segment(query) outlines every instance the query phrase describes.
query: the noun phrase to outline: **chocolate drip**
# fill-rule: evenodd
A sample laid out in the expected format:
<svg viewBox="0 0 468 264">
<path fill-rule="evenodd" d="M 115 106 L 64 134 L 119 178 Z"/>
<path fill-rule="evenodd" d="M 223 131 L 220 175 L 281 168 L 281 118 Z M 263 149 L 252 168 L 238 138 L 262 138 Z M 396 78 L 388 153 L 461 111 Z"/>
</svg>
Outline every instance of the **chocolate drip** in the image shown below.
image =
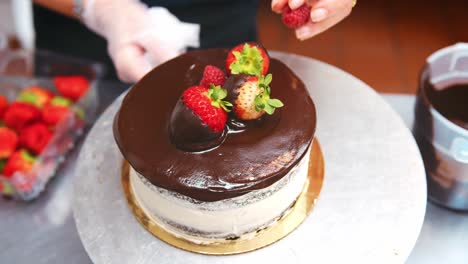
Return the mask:
<svg viewBox="0 0 468 264">
<path fill-rule="evenodd" d="M 224 90 L 225 88 L 228 94 L 227 95 L 226 101 L 227 100 L 231 102 L 235 102 L 235 100 L 238 96 L 239 95 L 238 90 L 239 87 L 243 86 L 243 85 L 247 80 L 250 76 L 246 74 L 236 74 L 238 75 L 233 75 L 228 78 L 223 86 Z"/>
<path fill-rule="evenodd" d="M 133 168 L 155 185 L 187 196 L 200 201 L 217 201 L 242 195 L 251 191 L 267 187 L 285 176 L 304 156 L 313 138 L 316 125 L 316 115 L 314 105 L 302 81 L 285 65 L 277 60 L 271 59 L 270 70 L 274 77 L 271 87 L 275 97 L 281 100 L 286 105 L 271 116 L 264 115 L 260 120 L 249 124 L 245 131 L 238 133 L 230 133 L 219 147 L 206 151 L 197 153 L 180 150 L 171 141 L 169 124 L 174 106 L 184 90 L 194 84 L 195 76 L 201 76 L 205 66 L 209 64 L 223 68 L 228 49 L 213 49 L 186 53 L 154 69 L 132 88 L 125 98 L 115 120 L 114 133 L 116 141 L 122 153 Z M 200 130 L 185 132 L 190 133 L 204 133 Z"/>
</svg>

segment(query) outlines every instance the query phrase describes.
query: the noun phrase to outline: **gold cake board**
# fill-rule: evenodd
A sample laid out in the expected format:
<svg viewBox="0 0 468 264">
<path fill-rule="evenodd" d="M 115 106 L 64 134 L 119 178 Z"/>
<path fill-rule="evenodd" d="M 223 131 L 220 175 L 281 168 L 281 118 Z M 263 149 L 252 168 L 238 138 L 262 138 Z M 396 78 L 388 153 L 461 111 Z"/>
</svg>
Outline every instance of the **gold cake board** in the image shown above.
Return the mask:
<svg viewBox="0 0 468 264">
<path fill-rule="evenodd" d="M 156 237 L 165 242 L 175 247 L 192 252 L 209 255 L 224 255 L 237 254 L 255 250 L 266 246 L 276 242 L 285 237 L 299 226 L 306 218 L 312 210 L 320 193 L 323 184 L 324 176 L 324 161 L 322 151 L 317 139 L 314 139 L 311 150 L 308 172 L 308 176 L 303 189 L 296 202 L 287 215 L 271 226 L 257 233 L 253 238 L 245 239 L 232 240 L 208 244 L 197 244 L 178 237 L 167 231 L 158 223 L 152 219 L 138 202 L 133 192 L 133 188 L 130 186 L 129 175 L 130 168 L 128 162 L 124 161 L 122 167 L 122 185 L 129 207 L 136 218 L 144 228 Z"/>
</svg>

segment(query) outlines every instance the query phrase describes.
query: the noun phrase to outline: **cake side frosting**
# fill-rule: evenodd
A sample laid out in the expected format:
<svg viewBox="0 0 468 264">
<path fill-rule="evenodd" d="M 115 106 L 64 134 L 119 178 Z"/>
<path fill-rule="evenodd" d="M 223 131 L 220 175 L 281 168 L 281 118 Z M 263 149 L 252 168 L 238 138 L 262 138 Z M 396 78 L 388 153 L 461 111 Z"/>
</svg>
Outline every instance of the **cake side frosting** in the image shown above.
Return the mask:
<svg viewBox="0 0 468 264">
<path fill-rule="evenodd" d="M 244 237 L 268 227 L 286 215 L 303 189 L 308 170 L 310 152 L 308 151 L 306 156 L 284 177 L 272 185 L 261 190 L 256 190 L 241 196 L 214 202 L 200 202 L 171 191 L 154 186 L 132 169 L 130 173 L 131 186 L 139 203 L 153 220 L 178 237 L 197 243 L 212 243 L 216 241 L 230 240 Z"/>
<path fill-rule="evenodd" d="M 168 121 L 175 103 L 184 89 L 199 81 L 193 76 L 200 76 L 205 65 L 211 64 L 222 68 L 227 50 L 221 49 L 189 52 L 156 68 L 133 87 L 124 100 L 114 124 L 114 135 L 122 152 L 133 168 L 155 186 L 179 193 L 200 201 L 217 201 L 235 197 L 270 186 L 286 175 L 302 159 L 311 143 L 315 129 L 315 108 L 302 82 L 286 65 L 275 59 L 271 60 L 270 71 L 275 78 L 271 84 L 273 95 L 283 101 L 285 106 L 271 116 L 265 116 L 253 124 L 247 131 L 230 134 L 218 148 L 203 153 L 193 153 L 181 151 L 169 142 Z"/>
</svg>

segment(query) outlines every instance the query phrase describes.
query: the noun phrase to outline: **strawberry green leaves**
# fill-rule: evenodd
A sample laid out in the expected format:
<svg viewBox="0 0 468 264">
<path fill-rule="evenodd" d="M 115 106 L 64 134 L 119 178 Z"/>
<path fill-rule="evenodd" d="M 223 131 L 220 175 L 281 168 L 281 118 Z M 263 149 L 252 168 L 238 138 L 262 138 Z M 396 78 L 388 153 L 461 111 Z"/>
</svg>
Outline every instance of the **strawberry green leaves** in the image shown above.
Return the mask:
<svg viewBox="0 0 468 264">
<path fill-rule="evenodd" d="M 29 92 L 24 92 L 19 95 L 17 99 L 18 102 L 28 103 L 33 105 L 38 106 L 38 97 L 36 94 Z"/>
<path fill-rule="evenodd" d="M 280 100 L 276 99 L 270 98 L 271 90 L 269 86 L 272 80 L 272 76 L 273 75 L 269 74 L 265 76 L 261 76 L 259 79 L 259 86 L 263 91 L 263 92 L 257 95 L 255 99 L 255 109 L 259 112 L 264 110 L 267 114 L 272 115 L 275 111 L 276 108 L 279 108 L 284 106 L 284 105 Z"/>
<path fill-rule="evenodd" d="M 51 101 L 50 104 L 54 106 L 58 106 L 69 107 L 72 105 L 72 101 L 64 97 L 59 96 L 55 96 Z"/>
<path fill-rule="evenodd" d="M 273 114 L 276 108 L 282 107 L 283 103 L 279 100 L 270 97 L 271 92 L 270 85 L 272 78 L 272 74 L 267 74 L 270 63 L 270 59 L 265 49 L 256 43 L 243 43 L 231 49 L 228 53 L 226 60 L 226 70 L 229 76 L 241 76 L 233 78 L 245 78 L 245 83 L 239 83 L 239 87 L 227 87 L 228 91 L 234 90 L 239 92 L 235 93 L 235 98 L 229 98 L 234 105 L 233 111 L 238 119 L 243 120 L 252 120 L 260 118 L 264 113 Z M 235 83 L 228 83 L 232 86 Z"/>
<path fill-rule="evenodd" d="M 261 51 L 255 46 L 251 46 L 246 43 L 243 47 L 241 51 L 234 51 L 233 53 L 235 60 L 229 67 L 232 74 L 240 74 L 242 73 L 256 76 L 260 76 L 263 71 L 263 64 L 264 60 L 262 56 Z"/>
<path fill-rule="evenodd" d="M 278 99 L 269 99 L 267 102 L 269 106 L 276 108 L 279 108 L 284 106 L 284 104 Z"/>
<path fill-rule="evenodd" d="M 28 162 L 33 163 L 35 162 L 36 158 L 35 156 L 31 155 L 28 151 L 24 150 L 22 150 L 20 152 L 21 154 L 21 158 Z"/>
<path fill-rule="evenodd" d="M 212 106 L 219 108 L 221 107 L 223 109 L 227 112 L 228 112 L 232 111 L 229 109 L 233 106 L 232 103 L 222 100 L 227 97 L 227 92 L 226 90 L 221 88 L 221 86 L 215 86 L 211 84 L 209 89 L 208 90 L 208 97 L 210 98 Z"/>
<path fill-rule="evenodd" d="M 1 174 L 6 164 L 7 160 L 8 159 L 0 159 L 0 174 Z"/>
</svg>

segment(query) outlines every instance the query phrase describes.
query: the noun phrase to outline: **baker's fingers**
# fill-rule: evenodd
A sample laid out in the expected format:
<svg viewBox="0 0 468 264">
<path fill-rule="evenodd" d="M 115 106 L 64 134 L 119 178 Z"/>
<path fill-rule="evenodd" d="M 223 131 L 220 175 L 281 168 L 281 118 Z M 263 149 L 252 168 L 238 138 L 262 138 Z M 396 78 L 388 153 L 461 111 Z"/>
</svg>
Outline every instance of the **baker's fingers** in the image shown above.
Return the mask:
<svg viewBox="0 0 468 264">
<path fill-rule="evenodd" d="M 307 1 L 305 0 L 289 0 L 288 3 L 290 8 L 294 10 L 295 9 L 296 9 L 301 6 Z"/>
<path fill-rule="evenodd" d="M 145 32 L 137 36 L 136 40 L 144 49 L 149 57 L 151 63 L 153 67 L 164 62 L 173 58 L 181 54 L 183 50 L 178 49 L 175 44 L 169 43 L 164 39 L 156 32 Z"/>
<path fill-rule="evenodd" d="M 304 4 L 312 5 L 321 0 L 272 0 L 271 4 L 271 8 L 274 12 L 278 13 L 282 13 L 283 10 L 286 5 L 287 5 L 293 10 L 298 8 Z"/>
<path fill-rule="evenodd" d="M 342 14 L 351 11 L 355 2 L 354 0 L 309 0 L 309 4 L 311 7 L 311 21 L 316 23 L 324 20 L 329 17 L 333 17 L 339 14 Z"/>
<path fill-rule="evenodd" d="M 111 52 L 111 56 L 117 71 L 119 79 L 123 81 L 132 83 L 136 82 L 141 79 L 144 75 L 150 71 L 152 67 L 148 61 L 145 57 L 143 48 L 137 45 L 133 44 L 125 44 L 118 48 L 115 52 Z"/>
<path fill-rule="evenodd" d="M 319 22 L 315 22 L 311 21 L 297 29 L 296 29 L 295 33 L 297 38 L 301 40 L 305 40 L 319 34 L 333 26 L 341 21 L 350 14 L 351 10 L 349 9 L 345 9 L 337 13 L 324 19 Z"/>
<path fill-rule="evenodd" d="M 271 10 L 277 13 L 281 13 L 284 7 L 288 4 L 288 0 L 272 0 L 271 5 Z"/>
</svg>

